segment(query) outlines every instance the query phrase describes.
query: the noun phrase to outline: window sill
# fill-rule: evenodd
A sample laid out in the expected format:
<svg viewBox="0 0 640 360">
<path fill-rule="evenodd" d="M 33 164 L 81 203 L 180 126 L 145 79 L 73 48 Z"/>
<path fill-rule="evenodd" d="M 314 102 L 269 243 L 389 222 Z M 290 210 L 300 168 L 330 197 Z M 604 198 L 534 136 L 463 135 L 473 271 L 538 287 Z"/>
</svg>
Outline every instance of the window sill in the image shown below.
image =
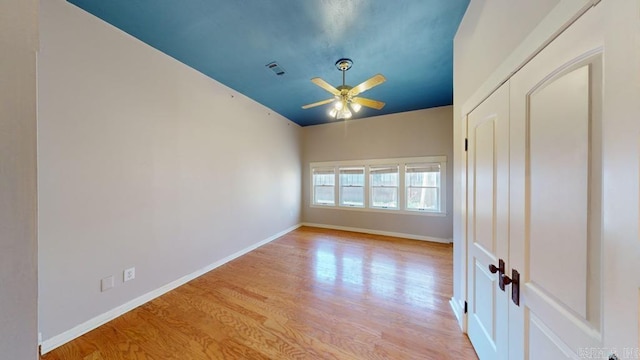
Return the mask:
<svg viewBox="0 0 640 360">
<path fill-rule="evenodd" d="M 384 213 L 400 215 L 410 215 L 425 216 L 444 217 L 448 215 L 446 212 L 439 212 L 417 211 L 409 210 L 389 209 L 375 208 L 353 207 L 342 206 L 328 205 L 310 205 L 311 208 L 331 210 L 360 211 L 361 212 Z"/>
</svg>

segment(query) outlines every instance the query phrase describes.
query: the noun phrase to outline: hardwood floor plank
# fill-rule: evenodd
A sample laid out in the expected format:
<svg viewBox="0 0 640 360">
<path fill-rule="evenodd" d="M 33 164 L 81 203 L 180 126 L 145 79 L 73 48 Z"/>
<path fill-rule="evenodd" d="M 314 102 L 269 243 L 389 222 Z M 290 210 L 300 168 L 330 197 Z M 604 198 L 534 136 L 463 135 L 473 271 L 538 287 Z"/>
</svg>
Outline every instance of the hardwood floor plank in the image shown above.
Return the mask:
<svg viewBox="0 0 640 360">
<path fill-rule="evenodd" d="M 106 324 L 99 328 L 91 335 L 95 337 L 94 342 L 95 343 L 99 342 L 99 346 L 100 350 L 92 354 L 96 360 L 102 359 L 106 360 L 111 359 L 120 359 L 151 360 L 155 359 L 151 356 L 136 343 L 116 330 L 111 324 Z"/>
<path fill-rule="evenodd" d="M 477 359 L 469 340 L 459 329 L 448 302 L 452 294 L 452 246 L 447 244 L 439 244 L 358 233 L 302 227 L 206 274 L 162 296 L 43 356 L 42 360 L 199 359 Z"/>
</svg>

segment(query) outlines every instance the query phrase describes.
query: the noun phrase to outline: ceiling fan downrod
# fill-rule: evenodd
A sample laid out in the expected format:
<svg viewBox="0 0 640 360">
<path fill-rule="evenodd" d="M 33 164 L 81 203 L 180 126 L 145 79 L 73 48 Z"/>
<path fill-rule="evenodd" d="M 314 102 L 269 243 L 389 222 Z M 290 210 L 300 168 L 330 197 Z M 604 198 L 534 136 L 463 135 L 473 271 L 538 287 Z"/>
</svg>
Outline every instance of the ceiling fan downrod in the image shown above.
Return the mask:
<svg viewBox="0 0 640 360">
<path fill-rule="evenodd" d="M 346 58 L 342 58 L 337 61 L 336 61 L 335 65 L 340 72 L 341 70 L 343 79 L 342 88 L 345 88 L 346 86 L 345 76 L 345 72 L 351 68 L 353 64 L 353 60 Z"/>
</svg>

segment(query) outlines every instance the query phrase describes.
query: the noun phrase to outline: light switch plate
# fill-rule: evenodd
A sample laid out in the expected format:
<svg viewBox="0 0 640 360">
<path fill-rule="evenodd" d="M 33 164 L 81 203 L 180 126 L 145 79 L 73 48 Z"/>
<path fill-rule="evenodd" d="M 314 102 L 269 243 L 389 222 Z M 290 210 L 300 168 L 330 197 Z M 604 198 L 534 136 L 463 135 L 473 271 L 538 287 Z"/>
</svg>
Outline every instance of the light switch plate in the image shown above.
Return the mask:
<svg viewBox="0 0 640 360">
<path fill-rule="evenodd" d="M 103 292 L 108 290 L 114 287 L 114 278 L 113 276 L 109 276 L 107 277 L 102 279 L 101 282 L 101 291 Z"/>
</svg>

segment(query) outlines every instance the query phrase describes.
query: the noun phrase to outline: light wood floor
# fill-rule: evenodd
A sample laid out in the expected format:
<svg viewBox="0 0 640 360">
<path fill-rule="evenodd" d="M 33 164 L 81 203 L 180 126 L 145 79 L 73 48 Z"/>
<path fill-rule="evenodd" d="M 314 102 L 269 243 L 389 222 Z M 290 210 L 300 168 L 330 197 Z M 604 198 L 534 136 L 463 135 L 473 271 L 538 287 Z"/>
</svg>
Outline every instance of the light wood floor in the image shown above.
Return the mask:
<svg viewBox="0 0 640 360">
<path fill-rule="evenodd" d="M 452 294 L 452 247 L 448 245 L 406 240 L 395 238 L 303 227 L 284 236 L 202 276 L 126 314 L 43 356 L 43 360 L 184 359 L 478 359 L 468 339 L 458 328 L 448 302 Z"/>
</svg>

